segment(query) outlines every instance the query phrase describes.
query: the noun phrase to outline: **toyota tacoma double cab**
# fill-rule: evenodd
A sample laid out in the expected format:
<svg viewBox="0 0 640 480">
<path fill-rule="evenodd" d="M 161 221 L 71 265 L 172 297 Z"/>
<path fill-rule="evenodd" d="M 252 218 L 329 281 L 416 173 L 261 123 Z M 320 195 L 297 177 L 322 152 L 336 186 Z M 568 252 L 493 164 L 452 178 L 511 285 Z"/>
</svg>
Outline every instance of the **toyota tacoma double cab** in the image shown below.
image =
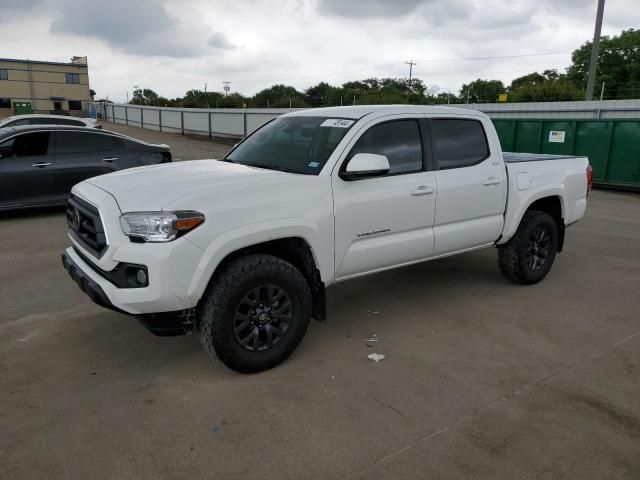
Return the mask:
<svg viewBox="0 0 640 480">
<path fill-rule="evenodd" d="M 138 317 L 154 333 L 162 335 L 196 332 L 205 350 L 235 371 L 250 373 L 272 368 L 287 358 L 301 341 L 311 318 L 326 319 L 325 288 L 342 281 L 398 267 L 488 247 L 497 247 L 499 269 L 509 281 L 530 285 L 544 279 L 563 247 L 566 227 L 583 218 L 592 174 L 586 157 L 503 153 L 493 124 L 484 113 L 453 108 L 413 106 L 356 106 L 299 111 L 280 116 L 259 128 L 232 149 L 223 160 L 186 161 L 132 169 L 91 178 L 74 186 L 67 210 L 68 234 L 72 245 L 61 255 L 64 267 L 81 288 L 100 306 Z"/>
</svg>

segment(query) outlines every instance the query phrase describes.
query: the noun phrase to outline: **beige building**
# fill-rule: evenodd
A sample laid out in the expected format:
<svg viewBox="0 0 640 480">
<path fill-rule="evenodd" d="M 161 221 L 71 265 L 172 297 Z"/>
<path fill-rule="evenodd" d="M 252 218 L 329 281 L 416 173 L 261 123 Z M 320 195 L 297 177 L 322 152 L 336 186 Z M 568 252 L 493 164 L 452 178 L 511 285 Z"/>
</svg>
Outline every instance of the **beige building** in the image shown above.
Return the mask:
<svg viewBox="0 0 640 480">
<path fill-rule="evenodd" d="M 66 63 L 0 58 L 0 118 L 12 115 L 16 113 L 47 113 L 67 114 L 75 116 L 81 116 L 91 100 L 89 83 L 87 57 L 73 57 L 72 62 Z"/>
</svg>

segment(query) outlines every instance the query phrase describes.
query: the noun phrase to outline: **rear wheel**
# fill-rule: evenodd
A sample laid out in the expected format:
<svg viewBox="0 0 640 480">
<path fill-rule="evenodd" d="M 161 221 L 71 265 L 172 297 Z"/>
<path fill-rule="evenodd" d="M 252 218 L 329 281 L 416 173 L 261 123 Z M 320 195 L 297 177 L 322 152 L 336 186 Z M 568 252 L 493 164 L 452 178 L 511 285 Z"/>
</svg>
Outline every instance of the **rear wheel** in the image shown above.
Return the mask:
<svg viewBox="0 0 640 480">
<path fill-rule="evenodd" d="M 212 286 L 207 293 L 199 309 L 200 339 L 205 350 L 233 370 L 244 373 L 254 373 L 274 367 L 286 359 L 299 344 L 306 332 L 311 314 L 311 293 L 305 278 L 296 268 L 282 259 L 269 255 L 249 255 L 233 261 L 216 277 Z"/>
<path fill-rule="evenodd" d="M 506 244 L 499 247 L 498 260 L 500 270 L 505 277 L 514 283 L 525 284 L 537 283 L 547 275 L 554 261 L 558 246 L 558 228 L 554 218 L 544 212 L 532 210 L 526 212 L 515 234 Z"/>
</svg>

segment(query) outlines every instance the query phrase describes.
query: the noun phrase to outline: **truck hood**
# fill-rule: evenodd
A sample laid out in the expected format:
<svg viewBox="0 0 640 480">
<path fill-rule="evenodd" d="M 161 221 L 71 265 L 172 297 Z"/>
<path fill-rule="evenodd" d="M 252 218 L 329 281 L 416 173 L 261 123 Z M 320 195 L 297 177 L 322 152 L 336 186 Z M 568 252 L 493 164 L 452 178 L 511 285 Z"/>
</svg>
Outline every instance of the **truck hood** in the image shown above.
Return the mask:
<svg viewBox="0 0 640 480">
<path fill-rule="evenodd" d="M 184 197 L 195 197 L 219 195 L 223 191 L 242 189 L 246 192 L 259 186 L 261 190 L 270 184 L 282 187 L 282 182 L 302 175 L 286 173 L 214 160 L 193 160 L 128 169 L 92 178 L 85 181 L 113 195 L 123 213 L 133 211 L 158 211 Z"/>
</svg>

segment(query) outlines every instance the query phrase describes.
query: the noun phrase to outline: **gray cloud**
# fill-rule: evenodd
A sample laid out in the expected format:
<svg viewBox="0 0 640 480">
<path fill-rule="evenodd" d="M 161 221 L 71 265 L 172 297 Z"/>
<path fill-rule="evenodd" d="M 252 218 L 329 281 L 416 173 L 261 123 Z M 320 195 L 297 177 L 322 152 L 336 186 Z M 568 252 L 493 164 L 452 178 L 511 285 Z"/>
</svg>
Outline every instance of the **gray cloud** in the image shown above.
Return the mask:
<svg viewBox="0 0 640 480">
<path fill-rule="evenodd" d="M 4 22 L 12 21 L 10 19 L 22 18 L 37 6 L 40 2 L 40 0 L 0 0 L 0 19 Z"/>
<path fill-rule="evenodd" d="M 180 34 L 180 22 L 169 15 L 163 3 L 155 0 L 137 0 L 133 2 L 125 0 L 111 0 L 108 4 L 83 0 L 62 2 L 58 9 L 59 17 L 51 23 L 51 33 L 68 34 L 101 39 L 110 45 L 130 53 L 148 55 L 157 55 L 173 57 L 193 57 L 202 53 L 202 49 L 197 47 L 199 43 L 184 40 L 185 36 Z"/>
<path fill-rule="evenodd" d="M 227 38 L 225 34 L 221 32 L 213 32 L 209 37 L 207 43 L 210 47 L 229 50 L 237 48 L 236 45 L 232 44 Z"/>
<path fill-rule="evenodd" d="M 328 16 L 349 17 L 353 18 L 374 17 L 397 17 L 409 14 L 416 10 L 419 6 L 426 3 L 430 3 L 430 0 L 327 0 L 318 0 L 317 8 L 320 13 Z"/>
</svg>

